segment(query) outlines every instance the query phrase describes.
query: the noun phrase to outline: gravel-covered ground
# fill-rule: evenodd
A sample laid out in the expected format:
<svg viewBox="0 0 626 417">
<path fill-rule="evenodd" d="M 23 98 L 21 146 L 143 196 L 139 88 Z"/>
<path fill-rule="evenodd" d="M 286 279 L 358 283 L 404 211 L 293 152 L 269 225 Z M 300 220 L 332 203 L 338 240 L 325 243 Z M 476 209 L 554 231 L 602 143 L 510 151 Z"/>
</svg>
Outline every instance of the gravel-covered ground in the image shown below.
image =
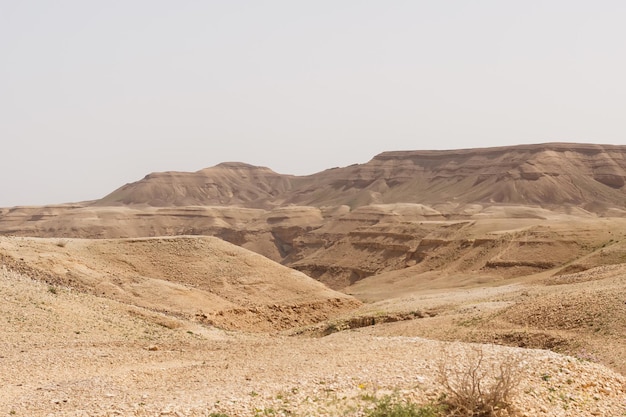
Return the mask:
<svg viewBox="0 0 626 417">
<path fill-rule="evenodd" d="M 165 317 L 157 313 L 60 287 L 52 287 L 0 268 L 0 416 L 209 416 L 213 413 L 241 416 L 269 415 L 312 416 L 362 415 L 378 398 L 391 395 L 421 403 L 433 402 L 443 391 L 438 379 L 442 362 L 455 369 L 465 369 L 477 345 L 438 342 L 414 337 L 374 336 L 368 328 L 340 332 L 320 338 L 226 332 L 202 326 L 197 323 Z M 514 402 L 524 416 L 626 416 L 626 378 L 601 365 L 545 351 L 481 345 L 487 364 L 497 364 L 512 355 L 517 359 L 514 370 L 521 377 Z"/>
</svg>

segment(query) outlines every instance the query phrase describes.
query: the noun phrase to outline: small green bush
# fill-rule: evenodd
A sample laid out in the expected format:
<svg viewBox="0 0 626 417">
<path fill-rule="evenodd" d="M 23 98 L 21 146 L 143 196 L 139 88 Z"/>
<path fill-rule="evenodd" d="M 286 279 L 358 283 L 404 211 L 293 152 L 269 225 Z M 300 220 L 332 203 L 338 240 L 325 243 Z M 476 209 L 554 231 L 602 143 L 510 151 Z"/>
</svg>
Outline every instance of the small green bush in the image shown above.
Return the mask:
<svg viewBox="0 0 626 417">
<path fill-rule="evenodd" d="M 402 401 L 396 401 L 389 397 L 384 397 L 378 401 L 375 408 L 367 412 L 366 417 L 439 417 L 443 416 L 443 410 L 441 407 L 430 405 L 421 406 L 413 403 Z"/>
</svg>

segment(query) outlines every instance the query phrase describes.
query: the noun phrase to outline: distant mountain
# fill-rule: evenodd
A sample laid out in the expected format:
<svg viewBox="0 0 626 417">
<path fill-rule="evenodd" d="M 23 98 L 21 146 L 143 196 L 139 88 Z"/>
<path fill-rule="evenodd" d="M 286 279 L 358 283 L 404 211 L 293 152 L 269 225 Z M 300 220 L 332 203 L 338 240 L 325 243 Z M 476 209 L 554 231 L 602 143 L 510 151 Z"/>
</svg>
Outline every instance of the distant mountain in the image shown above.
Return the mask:
<svg viewBox="0 0 626 417">
<path fill-rule="evenodd" d="M 278 195 L 288 192 L 292 187 L 292 183 L 296 177 L 276 173 L 268 168 L 255 166 L 237 162 L 228 162 L 195 172 L 173 172 L 151 173 L 139 181 L 125 185 L 100 200 L 96 201 L 94 205 L 104 206 L 119 205 L 147 205 L 156 207 L 201 205 L 238 206 L 252 206 L 263 205 L 265 201 L 271 201 Z"/>
<path fill-rule="evenodd" d="M 474 149 L 431 151 L 398 151 L 381 153 L 366 163 L 331 169 L 307 176 L 281 175 L 267 168 L 238 163 L 225 163 L 193 173 L 177 172 L 154 173 L 137 182 L 125 185 L 93 204 L 101 206 L 122 205 L 145 205 L 154 207 L 200 205 L 235 206 L 255 208 L 268 208 L 289 204 L 314 206 L 318 207 L 345 205 L 355 208 L 366 205 L 383 203 L 458 204 L 529 204 L 547 207 L 572 204 L 594 212 L 626 205 L 626 146 L 562 143 L 543 144 Z"/>
</svg>

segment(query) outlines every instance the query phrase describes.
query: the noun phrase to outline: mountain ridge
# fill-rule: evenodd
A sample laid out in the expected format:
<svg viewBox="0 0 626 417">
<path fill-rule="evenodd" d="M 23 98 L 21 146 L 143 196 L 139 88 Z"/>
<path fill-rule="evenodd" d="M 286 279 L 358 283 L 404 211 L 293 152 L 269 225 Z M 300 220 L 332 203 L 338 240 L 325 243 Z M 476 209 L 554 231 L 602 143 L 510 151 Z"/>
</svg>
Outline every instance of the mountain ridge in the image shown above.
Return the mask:
<svg viewBox="0 0 626 417">
<path fill-rule="evenodd" d="M 366 163 L 324 170 L 314 174 L 303 176 L 280 174 L 266 167 L 259 167 L 241 162 L 226 162 L 194 172 L 166 172 L 149 174 L 141 180 L 122 186 L 93 204 L 97 206 L 118 205 L 144 205 L 156 207 L 198 205 L 230 205 L 252 208 L 271 208 L 283 205 L 308 205 L 317 207 L 347 205 L 353 208 L 371 204 L 409 203 L 438 204 L 453 202 L 468 204 L 532 204 L 544 207 L 559 205 L 574 205 L 596 212 L 615 207 L 622 207 L 626 201 L 626 146 L 556 142 L 543 144 L 448 150 L 389 151 L 378 154 Z"/>
</svg>

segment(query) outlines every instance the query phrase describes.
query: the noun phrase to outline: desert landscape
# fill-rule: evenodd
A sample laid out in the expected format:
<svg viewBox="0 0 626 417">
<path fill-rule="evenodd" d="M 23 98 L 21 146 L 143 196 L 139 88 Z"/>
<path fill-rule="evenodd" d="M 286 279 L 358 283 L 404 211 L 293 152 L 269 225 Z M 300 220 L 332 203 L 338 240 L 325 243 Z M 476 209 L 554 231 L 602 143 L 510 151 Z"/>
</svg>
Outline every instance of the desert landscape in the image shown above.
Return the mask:
<svg viewBox="0 0 626 417">
<path fill-rule="evenodd" d="M 238 162 L 227 162 L 195 172 L 154 172 L 97 200 L 56 205 L 0 207 L 0 415 L 33 416 L 440 416 L 626 416 L 626 146 L 567 143 L 542 144 L 442 151 L 390 151 L 375 156 L 367 163 L 334 168 L 306 176 L 293 176 Z M 477 412 L 458 406 L 459 388 L 478 382 L 484 390 L 477 397 L 485 396 L 492 384 L 504 383 L 511 390 Z M 404 408 L 406 414 L 391 414 L 395 406 Z"/>
</svg>

